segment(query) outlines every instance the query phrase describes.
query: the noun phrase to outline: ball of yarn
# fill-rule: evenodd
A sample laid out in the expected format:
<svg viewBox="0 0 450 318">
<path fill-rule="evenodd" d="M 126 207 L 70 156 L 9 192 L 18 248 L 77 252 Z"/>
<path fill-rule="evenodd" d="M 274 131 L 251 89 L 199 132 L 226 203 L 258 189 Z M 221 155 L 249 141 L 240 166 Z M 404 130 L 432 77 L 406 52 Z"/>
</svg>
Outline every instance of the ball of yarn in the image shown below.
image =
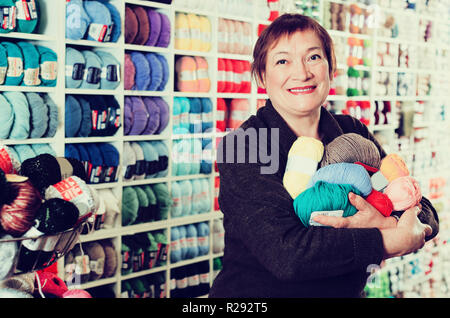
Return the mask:
<svg viewBox="0 0 450 318">
<path fill-rule="evenodd" d="M 35 216 L 41 204 L 41 197 L 39 193 L 28 180 L 23 182 L 13 182 L 9 183 L 12 189 L 16 190 L 17 195 L 12 202 L 4 204 L 0 212 L 0 223 L 5 232 L 14 236 L 20 236 L 30 229 L 30 228 L 34 223 Z"/>
<path fill-rule="evenodd" d="M 390 216 L 394 208 L 392 202 L 387 195 L 381 192 L 375 190 L 371 190 L 373 191 L 365 198 L 367 202 L 377 209 L 380 213 L 386 217 Z"/>
<path fill-rule="evenodd" d="M 11 150 L 12 149 L 5 145 L 0 145 L 0 168 L 4 173 L 9 174 L 13 174 L 17 173 L 20 169 L 20 165 L 21 165 L 18 159 Z"/>
<path fill-rule="evenodd" d="M 356 188 L 361 192 L 364 197 L 369 195 L 372 190 L 371 180 L 369 174 L 363 166 L 357 164 L 349 163 L 337 163 L 328 165 L 318 169 L 311 179 L 309 185 L 312 186 L 319 181 L 324 181 L 329 183 L 338 184 L 349 184 Z"/>
<path fill-rule="evenodd" d="M 373 142 L 355 133 L 348 133 L 337 137 L 333 141 L 326 145 L 322 161 L 320 163 L 320 167 L 322 167 L 334 163 L 345 162 L 350 163 L 354 163 L 358 161 L 375 168 L 379 169 L 381 160 L 379 152 L 377 148 Z"/>
<path fill-rule="evenodd" d="M 321 181 L 319 181 L 312 187 L 306 190 L 294 199 L 294 209 L 296 214 L 304 225 L 308 228 L 311 214 L 316 211 L 326 211 L 343 210 L 343 217 L 353 216 L 357 211 L 357 210 L 350 202 L 347 195 L 352 192 L 358 195 L 362 195 L 357 189 L 350 185 L 346 184 L 333 184 Z"/>
<path fill-rule="evenodd" d="M 90 242 L 86 244 L 84 249 L 89 256 L 90 262 L 89 266 L 91 267 L 90 276 L 89 280 L 96 280 L 103 276 L 104 271 L 105 259 L 105 253 L 103 248 L 101 244 L 97 242 Z"/>
<path fill-rule="evenodd" d="M 389 182 L 393 181 L 397 178 L 405 176 L 409 176 L 410 173 L 403 159 L 399 155 L 395 154 L 388 154 L 381 162 L 380 170 L 381 172 Z"/>
<path fill-rule="evenodd" d="M 33 294 L 35 289 L 34 286 L 34 273 L 24 273 L 26 274 L 17 275 L 9 278 L 5 280 L 0 283 L 0 288 L 9 288 L 21 291 L 27 293 L 31 295 Z M 1 280 L 1 276 L 0 274 L 0 278 Z"/>
<path fill-rule="evenodd" d="M 58 162 L 55 157 L 49 154 L 42 154 L 33 158 L 29 158 L 22 162 L 21 169 L 21 175 L 28 177 L 30 181 L 37 190 L 44 196 L 45 191 L 49 186 L 60 182 L 62 178 Z"/>
<path fill-rule="evenodd" d="M 322 159 L 324 148 L 322 142 L 314 138 L 301 136 L 293 143 L 288 154 L 288 160 L 283 180 L 283 184 L 287 191 L 288 191 L 292 198 L 296 198 L 299 194 L 305 190 L 311 178 L 317 170 L 318 163 Z"/>
<path fill-rule="evenodd" d="M 114 276 L 116 272 L 117 267 L 118 263 L 118 257 L 115 249 L 113 244 L 110 241 L 106 240 L 100 242 L 104 250 L 105 256 L 105 260 L 103 276 L 105 278 Z"/>
<path fill-rule="evenodd" d="M 59 233 L 71 229 L 76 223 L 79 217 L 79 211 L 77 207 L 71 202 L 58 198 L 52 198 L 45 201 L 40 207 L 36 214 L 36 228 L 41 232 L 48 235 Z"/>
<path fill-rule="evenodd" d="M 403 211 L 408 209 L 418 204 L 422 198 L 420 187 L 417 181 L 413 177 L 409 176 L 404 176 L 396 179 L 389 183 L 387 187 L 385 188 L 383 193 L 389 197 L 393 204 L 394 211 Z"/>
<path fill-rule="evenodd" d="M 86 291 L 81 289 L 72 289 L 63 293 L 62 298 L 92 298 L 92 297 L 89 292 Z"/>
<path fill-rule="evenodd" d="M 25 292 L 20 290 L 9 288 L 0 288 L 0 298 L 34 298 L 33 296 L 28 293 Z"/>
</svg>

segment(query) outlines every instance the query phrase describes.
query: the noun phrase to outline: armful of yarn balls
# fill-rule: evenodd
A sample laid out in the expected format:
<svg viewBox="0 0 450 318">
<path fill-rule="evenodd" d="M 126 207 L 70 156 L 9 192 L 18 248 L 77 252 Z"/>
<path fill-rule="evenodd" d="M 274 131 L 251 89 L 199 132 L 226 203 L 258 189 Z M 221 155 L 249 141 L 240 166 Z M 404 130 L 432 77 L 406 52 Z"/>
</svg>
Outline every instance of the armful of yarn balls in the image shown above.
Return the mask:
<svg viewBox="0 0 450 318">
<path fill-rule="evenodd" d="M 383 249 L 380 232 L 376 229 L 338 229 L 319 227 L 306 228 L 299 220 L 295 213 L 291 197 L 276 174 L 261 174 L 261 164 L 248 164 L 242 165 L 217 162 L 221 177 L 221 184 L 219 198 L 220 207 L 228 219 L 225 229 L 229 236 L 231 242 L 228 248 L 229 256 L 244 254 L 249 255 L 253 261 L 257 262 L 277 278 L 286 281 L 299 281 L 323 278 L 364 268 L 371 264 L 380 264 L 383 254 Z M 223 138 L 218 148 L 218 156 L 226 157 L 227 143 L 241 132 L 237 131 Z M 245 153 L 249 153 L 249 145 L 245 145 Z M 349 259 L 353 260 L 349 267 Z"/>
</svg>

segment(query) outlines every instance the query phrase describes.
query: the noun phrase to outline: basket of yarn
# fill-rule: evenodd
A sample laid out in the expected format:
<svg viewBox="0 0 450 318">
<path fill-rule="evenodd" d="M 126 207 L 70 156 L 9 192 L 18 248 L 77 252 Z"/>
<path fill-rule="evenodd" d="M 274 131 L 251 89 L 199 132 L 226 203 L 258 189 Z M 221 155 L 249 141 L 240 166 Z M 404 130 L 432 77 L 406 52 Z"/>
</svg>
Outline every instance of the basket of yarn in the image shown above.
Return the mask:
<svg viewBox="0 0 450 318">
<path fill-rule="evenodd" d="M 92 192 L 85 180 L 84 169 L 80 169 L 82 163 L 76 160 L 68 159 L 47 154 L 43 154 L 24 160 L 20 165 L 13 152 L 7 146 L 1 145 L 0 150 L 0 281 L 8 277 L 45 268 L 51 265 L 59 258 L 65 255 L 79 240 L 80 233 L 93 216 L 98 206 Z"/>
<path fill-rule="evenodd" d="M 403 159 L 398 154 L 389 154 L 381 159 L 380 154 L 376 146 L 372 141 L 354 133 L 347 133 L 336 138 L 325 146 L 319 141 L 308 137 L 298 137 L 289 151 L 287 164 L 283 180 L 283 184 L 294 201 L 294 211 L 306 228 L 311 225 L 318 226 L 322 225 L 312 220 L 317 214 L 346 217 L 354 215 L 357 211 L 348 199 L 348 194 L 352 192 L 361 196 L 379 211 L 383 216 L 388 217 L 395 211 L 401 212 L 418 204 L 422 198 L 422 194 L 419 183 L 412 177 Z"/>
</svg>

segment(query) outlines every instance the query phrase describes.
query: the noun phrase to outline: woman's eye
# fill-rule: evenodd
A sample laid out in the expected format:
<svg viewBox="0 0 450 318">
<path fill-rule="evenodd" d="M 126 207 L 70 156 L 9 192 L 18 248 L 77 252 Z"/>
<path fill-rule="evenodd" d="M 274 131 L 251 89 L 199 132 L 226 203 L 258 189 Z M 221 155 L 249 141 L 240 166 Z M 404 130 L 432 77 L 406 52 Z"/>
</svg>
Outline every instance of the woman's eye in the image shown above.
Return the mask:
<svg viewBox="0 0 450 318">
<path fill-rule="evenodd" d="M 277 64 L 281 64 L 282 65 L 287 63 L 287 60 L 283 59 L 279 60 L 275 63 Z"/>
<path fill-rule="evenodd" d="M 312 55 L 309 59 L 309 60 L 314 61 L 320 60 L 321 58 L 322 57 L 318 54 L 316 54 Z"/>
</svg>

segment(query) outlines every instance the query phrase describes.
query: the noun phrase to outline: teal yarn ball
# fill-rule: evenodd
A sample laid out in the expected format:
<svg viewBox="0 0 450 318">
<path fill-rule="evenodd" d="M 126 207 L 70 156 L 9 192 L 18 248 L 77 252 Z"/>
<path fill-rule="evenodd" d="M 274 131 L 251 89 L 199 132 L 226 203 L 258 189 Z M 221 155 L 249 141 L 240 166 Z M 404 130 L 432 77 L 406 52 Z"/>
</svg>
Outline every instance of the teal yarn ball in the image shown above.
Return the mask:
<svg viewBox="0 0 450 318">
<path fill-rule="evenodd" d="M 358 210 L 349 202 L 348 195 L 351 191 L 357 195 L 361 195 L 360 191 L 354 187 L 348 184 L 334 184 L 321 181 L 317 181 L 314 186 L 304 191 L 296 197 L 293 204 L 295 212 L 305 226 L 305 227 L 309 227 L 310 218 L 312 213 L 316 211 L 324 211 L 343 210 L 344 212 L 342 216 L 346 217 L 354 215 Z"/>
</svg>

